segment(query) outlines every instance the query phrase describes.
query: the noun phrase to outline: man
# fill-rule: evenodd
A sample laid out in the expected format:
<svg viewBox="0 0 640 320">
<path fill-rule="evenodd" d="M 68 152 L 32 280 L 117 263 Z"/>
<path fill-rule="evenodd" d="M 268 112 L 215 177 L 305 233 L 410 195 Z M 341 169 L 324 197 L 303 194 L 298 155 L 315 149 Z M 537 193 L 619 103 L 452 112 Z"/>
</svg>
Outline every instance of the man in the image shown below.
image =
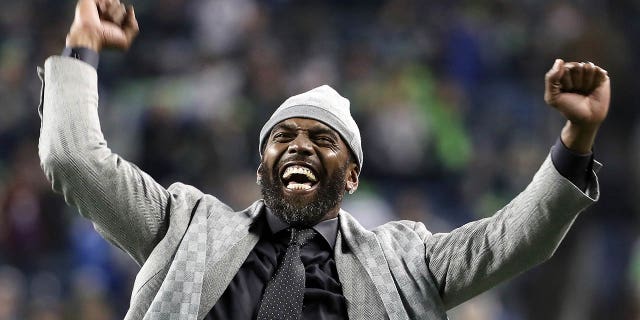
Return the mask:
<svg viewBox="0 0 640 320">
<path fill-rule="evenodd" d="M 610 96 L 607 72 L 590 63 L 566 63 L 558 59 L 546 76 L 545 100 L 568 119 L 559 140 L 527 188 L 495 216 L 467 224 L 447 234 L 431 234 L 422 223 L 406 221 L 388 223 L 369 232 L 341 208 L 343 193 L 356 191 L 363 158 L 358 127 L 349 112 L 349 101 L 326 85 L 287 99 L 274 113 L 260 132 L 258 180 L 264 198 L 241 212 L 235 212 L 216 198 L 179 182 L 165 189 L 141 170 L 112 153 L 102 135 L 97 112 L 97 52 L 106 47 L 128 48 L 139 31 L 132 6 L 126 9 L 116 0 L 79 0 L 63 54 L 49 58 L 40 72 L 44 84 L 40 111 L 42 123 L 39 151 L 44 171 L 56 191 L 94 223 L 96 230 L 142 265 L 135 282 L 126 319 L 347 319 L 446 319 L 446 310 L 550 257 L 578 214 L 600 196 L 595 173 L 599 167 L 590 154 L 597 130 L 607 114 Z"/>
</svg>

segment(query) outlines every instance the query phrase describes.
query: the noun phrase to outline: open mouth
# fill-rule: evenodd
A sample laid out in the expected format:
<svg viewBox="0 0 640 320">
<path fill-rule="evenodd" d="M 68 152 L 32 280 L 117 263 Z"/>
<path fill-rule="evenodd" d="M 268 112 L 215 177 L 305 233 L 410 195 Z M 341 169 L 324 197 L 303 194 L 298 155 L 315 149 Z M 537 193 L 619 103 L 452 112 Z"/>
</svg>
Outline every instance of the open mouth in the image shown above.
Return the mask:
<svg viewBox="0 0 640 320">
<path fill-rule="evenodd" d="M 318 180 L 314 172 L 310 169 L 306 167 L 299 165 L 292 165 L 285 168 L 281 176 L 281 178 L 286 189 L 294 191 L 306 191 L 311 189 L 318 184 Z"/>
</svg>

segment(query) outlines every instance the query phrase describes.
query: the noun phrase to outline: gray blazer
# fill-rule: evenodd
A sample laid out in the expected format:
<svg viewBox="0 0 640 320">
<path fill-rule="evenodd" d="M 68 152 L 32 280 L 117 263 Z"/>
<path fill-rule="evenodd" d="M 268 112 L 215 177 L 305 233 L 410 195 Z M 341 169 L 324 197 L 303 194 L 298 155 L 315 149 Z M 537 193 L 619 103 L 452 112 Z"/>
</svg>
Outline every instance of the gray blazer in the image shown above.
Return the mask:
<svg viewBox="0 0 640 320">
<path fill-rule="evenodd" d="M 236 212 L 216 198 L 187 185 L 176 183 L 166 189 L 137 167 L 121 158 L 109 149 L 101 131 L 98 115 L 97 73 L 90 65 L 70 58 L 50 57 L 39 71 L 43 81 L 42 101 L 39 110 L 42 121 L 39 151 L 42 166 L 55 191 L 62 193 L 69 204 L 78 208 L 81 214 L 92 221 L 97 232 L 127 253 L 142 266 L 134 283 L 130 307 L 125 319 L 202 319 L 222 294 L 258 240 L 263 203 L 260 199 L 244 211 Z M 528 187 L 506 206 L 491 217 L 469 223 L 448 233 L 433 234 L 420 222 L 405 221 L 391 222 L 370 231 L 366 230 L 344 210 L 339 215 L 340 226 L 334 255 L 350 319 L 446 319 L 446 310 L 543 261 L 552 255 L 579 212 L 597 200 L 599 195 L 597 179 L 593 172 L 592 183 L 584 193 L 559 174 L 548 156 Z"/>
</svg>

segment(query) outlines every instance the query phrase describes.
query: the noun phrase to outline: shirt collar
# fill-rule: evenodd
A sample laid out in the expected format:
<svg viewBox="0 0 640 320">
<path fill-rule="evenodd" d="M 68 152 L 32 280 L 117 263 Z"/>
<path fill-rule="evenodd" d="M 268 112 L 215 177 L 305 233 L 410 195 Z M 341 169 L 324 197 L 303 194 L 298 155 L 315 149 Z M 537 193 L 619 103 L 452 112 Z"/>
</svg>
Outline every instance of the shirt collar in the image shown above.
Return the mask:
<svg viewBox="0 0 640 320">
<path fill-rule="evenodd" d="M 338 217 L 326 220 L 320 222 L 314 226 L 312 228 L 321 235 L 326 242 L 331 248 L 333 250 L 335 245 L 338 229 Z M 266 216 L 267 222 L 272 233 L 274 234 L 285 229 L 289 227 L 289 225 L 273 214 L 269 208 L 265 206 L 266 212 Z"/>
</svg>

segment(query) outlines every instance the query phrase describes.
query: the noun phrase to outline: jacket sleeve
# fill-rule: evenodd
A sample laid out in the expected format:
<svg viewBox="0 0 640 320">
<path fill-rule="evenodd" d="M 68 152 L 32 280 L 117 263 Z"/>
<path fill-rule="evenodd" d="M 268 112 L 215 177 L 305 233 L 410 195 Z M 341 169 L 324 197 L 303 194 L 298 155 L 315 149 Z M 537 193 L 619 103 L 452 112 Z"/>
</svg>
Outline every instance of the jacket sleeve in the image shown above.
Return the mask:
<svg viewBox="0 0 640 320">
<path fill-rule="evenodd" d="M 430 234 L 422 223 L 417 223 L 414 230 L 418 233 L 425 243 L 427 267 L 438 288 L 445 307 L 449 309 L 494 286 L 546 260 L 551 257 L 579 213 L 598 199 L 599 194 L 597 178 L 594 171 L 591 179 L 592 183 L 584 193 L 556 171 L 549 156 L 547 158 L 527 188 L 508 204 L 491 217 L 469 223 L 448 233 Z M 595 171 L 601 166 L 596 162 Z"/>
<path fill-rule="evenodd" d="M 44 70 L 39 70 L 40 76 L 44 80 L 39 113 L 42 119 L 39 143 L 39 153 L 42 168 L 55 191 L 63 194 L 67 203 L 78 208 L 81 215 L 91 220 L 96 230 L 108 240 L 128 253 L 141 265 L 167 230 L 170 193 L 136 166 L 126 161 L 109 149 L 101 131 L 98 115 L 97 71 L 87 64 L 76 59 L 54 56 L 46 60 Z"/>
</svg>

